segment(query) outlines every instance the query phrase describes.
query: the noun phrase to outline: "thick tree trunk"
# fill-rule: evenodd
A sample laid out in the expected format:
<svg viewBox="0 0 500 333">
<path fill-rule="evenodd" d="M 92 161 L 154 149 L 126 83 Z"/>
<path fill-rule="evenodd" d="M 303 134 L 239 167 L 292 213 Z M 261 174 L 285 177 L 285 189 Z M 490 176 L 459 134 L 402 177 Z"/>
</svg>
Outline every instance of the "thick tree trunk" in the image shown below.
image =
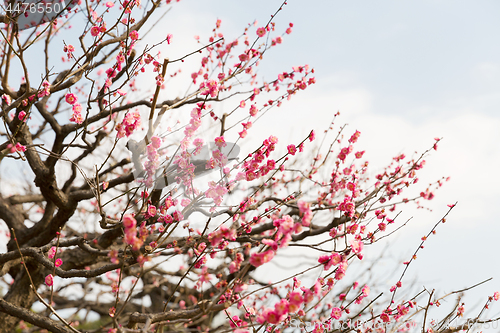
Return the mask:
<svg viewBox="0 0 500 333">
<path fill-rule="evenodd" d="M 4 300 L 8 302 L 12 305 L 26 309 L 30 309 L 32 305 L 36 300 L 37 298 L 31 287 L 31 281 L 23 266 L 21 271 L 17 275 L 13 284 L 10 288 L 8 293 L 5 295 Z M 20 319 L 9 315 L 3 312 L 0 312 L 0 333 L 9 333 L 15 331 L 15 327 L 18 323 Z M 43 267 L 38 266 L 33 260 L 27 260 L 26 265 L 27 266 L 33 282 L 36 288 L 41 284 L 44 278 L 42 273 Z"/>
</svg>

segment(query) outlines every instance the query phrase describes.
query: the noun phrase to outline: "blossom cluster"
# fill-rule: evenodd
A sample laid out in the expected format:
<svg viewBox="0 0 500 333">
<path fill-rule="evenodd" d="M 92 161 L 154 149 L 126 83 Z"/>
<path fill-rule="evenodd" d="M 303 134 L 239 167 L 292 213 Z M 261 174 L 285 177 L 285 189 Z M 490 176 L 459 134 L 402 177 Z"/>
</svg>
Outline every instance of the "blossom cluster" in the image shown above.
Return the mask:
<svg viewBox="0 0 500 333">
<path fill-rule="evenodd" d="M 82 108 L 81 104 L 77 102 L 78 99 L 76 95 L 72 93 L 67 93 L 65 96 L 65 101 L 72 106 L 73 113 L 71 119 L 70 117 L 70 121 L 80 124 L 83 122 L 83 118 L 81 113 L 82 109 Z"/>
<path fill-rule="evenodd" d="M 139 112 L 137 111 L 132 111 L 127 113 L 122 122 L 116 125 L 115 129 L 117 132 L 117 136 L 118 138 L 122 138 L 126 136 L 129 137 L 134 131 L 138 129 L 141 124 L 141 116 Z"/>
<path fill-rule="evenodd" d="M 268 159 L 264 164 L 265 159 L 269 157 L 270 153 L 275 150 L 275 147 L 278 140 L 275 136 L 270 136 L 269 139 L 264 140 L 262 147 L 253 154 L 248 156 L 252 158 L 244 162 L 243 167 L 245 171 L 244 173 L 239 173 L 236 178 L 239 179 L 246 179 L 247 181 L 251 181 L 259 178 L 266 175 L 272 170 L 276 169 L 276 162 L 272 159 Z"/>
<path fill-rule="evenodd" d="M 144 168 L 146 172 L 145 186 L 149 188 L 153 185 L 155 179 L 154 177 L 157 170 L 160 164 L 158 149 L 160 148 L 161 144 L 161 139 L 154 135 L 151 139 L 151 143 L 147 145 L 146 150 L 147 160 L 144 164 Z"/>
</svg>

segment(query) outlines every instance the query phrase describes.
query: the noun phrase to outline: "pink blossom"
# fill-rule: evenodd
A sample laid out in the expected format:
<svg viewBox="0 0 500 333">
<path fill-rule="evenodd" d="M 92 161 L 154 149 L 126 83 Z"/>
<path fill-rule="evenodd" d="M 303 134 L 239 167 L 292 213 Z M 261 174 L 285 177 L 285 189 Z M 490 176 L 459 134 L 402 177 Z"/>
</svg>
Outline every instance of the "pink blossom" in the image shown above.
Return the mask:
<svg viewBox="0 0 500 333">
<path fill-rule="evenodd" d="M 294 155 L 295 155 L 295 154 L 297 151 L 296 147 L 294 146 L 296 145 L 290 144 L 292 145 L 288 145 L 287 148 L 289 154 Z"/>
<path fill-rule="evenodd" d="M 256 253 L 252 254 L 249 260 L 250 264 L 251 264 L 256 267 L 258 267 L 268 262 L 273 258 L 275 254 L 273 250 L 269 250 L 261 253 Z"/>
<path fill-rule="evenodd" d="M 46 80 L 42 82 L 43 90 L 38 93 L 37 95 L 40 99 L 41 98 L 45 96 L 49 96 L 50 94 L 50 83 Z"/>
<path fill-rule="evenodd" d="M 342 316 L 342 310 L 340 308 L 336 307 L 334 308 L 333 308 L 331 313 L 331 317 L 337 320 Z"/>
<path fill-rule="evenodd" d="M 98 35 L 99 35 L 100 31 L 100 28 L 97 26 L 93 26 L 90 31 L 92 36 L 95 37 Z"/>
<path fill-rule="evenodd" d="M 72 108 L 73 112 L 80 113 L 82 110 L 82 105 L 79 103 L 74 103 Z"/>
<path fill-rule="evenodd" d="M 110 1 L 108 1 L 107 3 L 106 1 L 106 6 L 107 8 L 111 8 L 114 7 L 114 3 Z"/>
<path fill-rule="evenodd" d="M 364 244 L 360 241 L 354 240 L 350 242 L 351 244 L 351 249 L 352 249 L 354 253 L 359 254 L 363 249 Z"/>
<path fill-rule="evenodd" d="M 11 97 L 9 95 L 5 94 L 4 93 L 1 97 L 7 105 L 10 105 L 11 103 Z"/>
<path fill-rule="evenodd" d="M 157 136 L 154 136 L 151 138 L 151 142 L 154 148 L 156 149 L 160 148 L 162 140 L 158 137 Z"/>
<path fill-rule="evenodd" d="M 215 145 L 220 148 L 227 146 L 227 142 L 226 144 L 224 137 L 222 136 L 218 137 L 216 137 L 214 141 L 215 141 Z"/>
<path fill-rule="evenodd" d="M 286 314 L 288 309 L 288 301 L 285 299 L 281 299 L 280 302 L 276 303 L 275 306 L 275 312 L 280 316 Z"/>
<path fill-rule="evenodd" d="M 500 292 L 498 291 L 496 291 L 493 296 L 496 302 L 497 301 L 500 299 Z"/>
<path fill-rule="evenodd" d="M 125 214 L 123 218 L 123 224 L 126 229 L 128 229 L 135 228 L 137 223 L 135 218 L 131 215 L 129 214 Z"/>
<path fill-rule="evenodd" d="M 157 211 L 155 206 L 151 205 L 150 206 L 149 204 L 148 209 L 147 211 L 149 216 L 155 216 Z"/>
<path fill-rule="evenodd" d="M 26 112 L 24 111 L 20 111 L 18 115 L 18 119 L 22 121 L 25 121 Z"/>
<path fill-rule="evenodd" d="M 274 311 L 270 309 L 266 309 L 262 314 L 264 321 L 265 322 L 272 324 L 276 324 L 283 320 L 286 316 L 283 314 L 284 315 L 280 315 Z"/>
<path fill-rule="evenodd" d="M 174 211 L 172 215 L 175 221 L 179 222 L 180 221 L 184 220 L 184 217 L 180 211 L 176 210 L 177 211 Z"/>
<path fill-rule="evenodd" d="M 72 122 L 74 122 L 78 124 L 79 124 L 83 123 L 83 119 L 84 120 L 81 114 L 77 112 L 75 112 L 69 120 Z"/>
<path fill-rule="evenodd" d="M 259 37 L 263 37 L 266 33 L 266 31 L 264 27 L 259 27 L 261 28 L 258 28 L 256 32 Z"/>
<path fill-rule="evenodd" d="M 218 82 L 214 80 L 211 80 L 203 82 L 200 85 L 201 95 L 209 95 L 212 97 L 216 97 L 219 91 Z"/>
<path fill-rule="evenodd" d="M 360 132 L 356 130 L 354 134 L 352 135 L 348 141 L 351 143 L 353 143 L 357 142 L 358 139 L 361 133 Z"/>
<path fill-rule="evenodd" d="M 48 258 L 50 259 L 54 258 L 56 251 L 56 247 L 54 246 L 52 246 L 48 252 Z"/>
<path fill-rule="evenodd" d="M 14 145 L 16 146 L 12 146 L 12 144 L 10 144 L 6 147 L 8 148 L 11 147 L 10 151 L 12 152 L 10 153 L 16 152 L 14 151 L 20 152 L 24 152 L 26 151 L 26 147 L 18 142 Z"/>
<path fill-rule="evenodd" d="M 302 225 L 307 227 L 308 226 L 309 226 L 312 219 L 313 215 L 312 211 L 310 207 L 310 203 L 303 201 L 299 201 L 298 204 L 299 210 L 302 216 Z"/>
<path fill-rule="evenodd" d="M 380 315 L 380 319 L 381 318 L 383 322 L 389 322 L 390 320 L 390 319 L 387 313 L 383 313 Z"/>
<path fill-rule="evenodd" d="M 131 32 L 130 33 L 130 38 L 133 40 L 137 40 L 139 37 L 139 33 L 135 30 Z"/>
<path fill-rule="evenodd" d="M 132 112 L 128 112 L 122 122 L 116 126 L 115 130 L 118 132 L 117 135 L 118 138 L 121 138 L 125 136 L 130 136 L 141 124 L 141 117 L 139 112 L 137 111 L 130 111 Z"/>
<path fill-rule="evenodd" d="M 362 157 L 365 152 L 366 151 L 360 151 L 355 153 L 355 157 L 358 159 L 362 158 Z"/>
<path fill-rule="evenodd" d="M 50 274 L 46 276 L 45 279 L 45 284 L 48 286 L 52 286 L 53 284 L 53 278 L 52 274 Z"/>
<path fill-rule="evenodd" d="M 341 255 L 339 253 L 335 252 L 330 255 L 324 255 L 319 257 L 318 262 L 324 265 L 324 269 L 328 271 L 331 267 L 336 265 L 340 263 L 342 259 Z"/>
<path fill-rule="evenodd" d="M 57 260 L 56 258 L 55 265 L 56 267 L 60 267 L 63 263 L 63 260 L 59 258 Z"/>
<path fill-rule="evenodd" d="M 252 104 L 249 111 L 250 115 L 254 117 L 256 116 L 258 111 L 257 107 L 253 104 Z"/>
<path fill-rule="evenodd" d="M 83 119 L 84 120 L 81 113 L 82 107 L 80 103 L 74 103 L 73 106 L 73 112 L 72 116 L 69 120 L 78 124 L 79 124 L 83 123 Z"/>
<path fill-rule="evenodd" d="M 310 141 L 312 142 L 315 138 L 315 132 L 313 129 L 310 133 L 309 138 Z"/>
<path fill-rule="evenodd" d="M 369 295 L 370 291 L 370 287 L 367 285 L 365 285 L 362 289 L 362 293 L 366 298 Z"/>
<path fill-rule="evenodd" d="M 238 132 L 240 138 L 245 138 L 247 134 L 247 132 L 245 129 L 240 132 Z"/>
<path fill-rule="evenodd" d="M 72 93 L 67 93 L 65 96 L 65 98 L 66 102 L 72 105 L 76 103 L 78 99 L 77 96 Z"/>
<path fill-rule="evenodd" d="M 301 293 L 298 291 L 294 291 L 290 293 L 289 298 L 289 303 L 294 304 L 300 305 L 302 304 L 304 300 Z"/>
</svg>

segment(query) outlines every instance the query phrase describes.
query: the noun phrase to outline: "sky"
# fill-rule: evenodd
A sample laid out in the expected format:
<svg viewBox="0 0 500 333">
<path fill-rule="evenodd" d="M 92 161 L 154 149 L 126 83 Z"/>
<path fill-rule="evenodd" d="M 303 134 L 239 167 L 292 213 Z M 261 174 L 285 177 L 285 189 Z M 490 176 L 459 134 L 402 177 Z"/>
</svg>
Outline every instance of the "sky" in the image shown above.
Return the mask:
<svg viewBox="0 0 500 333">
<path fill-rule="evenodd" d="M 410 155 L 415 151 L 422 152 L 432 146 L 435 137 L 443 138 L 437 151 L 432 152 L 420 177 L 424 185 L 445 176 L 452 177 L 428 205 L 433 212 L 406 210 L 413 220 L 389 241 L 396 264 L 409 258 L 419 244 L 420 240 L 448 210 L 447 204 L 459 203 L 426 245 L 410 268 L 408 278 L 416 277 L 421 285 L 444 292 L 463 288 L 492 277 L 492 281 L 474 291 L 468 301 L 471 305 L 500 289 L 500 268 L 496 265 L 497 241 L 500 228 L 494 208 L 500 197 L 500 182 L 496 173 L 500 164 L 498 145 L 500 139 L 500 46 L 498 42 L 500 1 L 435 0 L 405 1 L 308 1 L 290 0 L 275 19 L 277 31 L 284 31 L 290 22 L 294 24 L 292 34 L 284 36 L 284 43 L 268 52 L 258 74 L 270 79 L 293 66 L 308 64 L 315 69 L 317 83 L 270 113 L 252 129 L 256 141 L 274 134 L 283 142 L 302 139 L 313 129 L 321 132 L 338 110 L 341 114 L 336 125 L 348 124 L 347 133 L 359 130 L 362 134 L 357 146 L 366 150 L 366 157 L 375 169 L 385 167 L 393 156 L 402 153 Z M 197 48 L 193 35 L 208 35 L 218 18 L 222 20 L 221 30 L 230 38 L 239 35 L 247 25 L 255 20 L 262 27 L 282 2 L 271 0 L 242 1 L 236 0 L 183 0 L 172 5 L 172 10 L 152 31 L 150 37 L 156 40 L 167 33 L 173 33 L 172 44 L 161 49 L 164 55 L 173 59 Z M 386 243 L 366 248 L 376 254 Z M 388 286 L 393 285 L 392 276 L 385 276 Z M 496 306 L 490 314 L 499 315 L 500 306 Z"/>
<path fill-rule="evenodd" d="M 448 210 L 447 204 L 458 202 L 444 225 L 440 225 L 410 268 L 407 279 L 417 278 L 418 283 L 441 294 L 466 287 L 492 277 L 492 281 L 476 289 L 466 299 L 466 308 L 480 302 L 500 288 L 500 268 L 496 265 L 497 241 L 500 229 L 494 208 L 500 196 L 499 181 L 496 171 L 500 163 L 500 155 L 497 146 L 500 140 L 500 46 L 498 42 L 500 2 L 494 1 L 473 2 L 457 0 L 423 1 L 399 1 L 290 1 L 276 18 L 277 31 L 293 22 L 293 33 L 284 37 L 284 43 L 270 52 L 260 66 L 262 75 L 268 77 L 297 65 L 308 64 L 315 68 L 317 84 L 302 92 L 281 108 L 267 114 L 265 120 L 255 124 L 263 138 L 271 133 L 286 141 L 304 137 L 311 129 L 322 130 L 331 120 L 335 112 L 340 111 L 337 125 L 348 124 L 348 133 L 357 129 L 362 133 L 357 147 L 362 147 L 373 167 L 382 167 L 399 153 L 422 152 L 431 146 L 435 137 L 443 138 L 437 150 L 431 154 L 420 178 L 425 185 L 447 175 L 451 178 L 428 205 L 432 212 L 405 209 L 413 221 L 390 239 L 391 255 L 399 263 L 410 258 L 423 237 Z M 162 28 L 174 35 L 173 45 L 180 37 L 188 49 L 192 35 L 199 35 L 212 28 L 216 19 L 222 19 L 221 30 L 237 36 L 247 24 L 257 20 L 262 26 L 281 3 L 277 1 L 193 1 L 177 2 Z M 375 255 L 386 243 L 369 248 Z M 388 286 L 395 284 L 394 276 L 386 276 Z M 496 305 L 489 314 L 498 316 L 500 308 Z"/>
</svg>

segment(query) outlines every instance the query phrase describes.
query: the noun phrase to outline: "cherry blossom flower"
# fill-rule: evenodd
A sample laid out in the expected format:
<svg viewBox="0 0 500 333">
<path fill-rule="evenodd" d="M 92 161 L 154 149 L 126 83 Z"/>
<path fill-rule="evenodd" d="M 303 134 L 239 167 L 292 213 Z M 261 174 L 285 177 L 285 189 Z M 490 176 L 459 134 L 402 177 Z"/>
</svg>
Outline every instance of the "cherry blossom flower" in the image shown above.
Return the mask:
<svg viewBox="0 0 500 333">
<path fill-rule="evenodd" d="M 358 139 L 361 133 L 360 133 L 357 129 L 353 135 L 352 135 L 348 141 L 351 143 L 353 143 L 357 142 Z"/>
<path fill-rule="evenodd" d="M 358 159 L 362 158 L 362 157 L 365 152 L 366 151 L 360 151 L 355 153 L 355 157 Z"/>
<path fill-rule="evenodd" d="M 381 318 L 383 322 L 389 322 L 390 320 L 389 315 L 387 313 L 383 313 L 380 315 L 380 319 Z"/>
<path fill-rule="evenodd" d="M 227 146 L 227 142 L 226 144 L 225 140 L 223 136 L 219 136 L 221 137 L 216 137 L 214 141 L 215 141 L 215 145 L 220 148 L 225 147 Z"/>
<path fill-rule="evenodd" d="M 330 255 L 324 255 L 319 257 L 318 262 L 324 265 L 324 269 L 327 270 L 328 270 L 333 266 L 337 265 L 341 262 L 342 258 L 342 257 L 339 253 L 335 252 Z"/>
<path fill-rule="evenodd" d="M 56 247 L 54 246 L 52 246 L 48 252 L 48 258 L 50 259 L 54 258 L 56 251 Z"/>
<path fill-rule="evenodd" d="M 26 112 L 24 111 L 20 111 L 18 115 L 18 119 L 22 121 L 25 121 Z"/>
<path fill-rule="evenodd" d="M 141 117 L 139 112 L 137 111 L 131 111 L 133 112 L 128 112 L 122 122 L 122 123 L 118 124 L 115 129 L 118 133 L 117 132 L 117 137 L 120 138 L 127 136 L 128 137 L 137 129 L 140 127 L 141 123 Z"/>
<path fill-rule="evenodd" d="M 11 98 L 10 96 L 6 94 L 2 94 L 2 96 L 1 97 L 4 102 L 8 105 L 12 104 L 11 103 Z"/>
<path fill-rule="evenodd" d="M 90 31 L 92 36 L 94 37 L 98 36 L 100 32 L 100 28 L 96 26 L 93 26 Z"/>
<path fill-rule="evenodd" d="M 83 122 L 83 117 L 81 113 L 82 107 L 80 103 L 74 103 L 73 106 L 73 112 L 72 116 L 69 120 L 78 124 L 84 123 Z"/>
<path fill-rule="evenodd" d="M 338 307 L 334 307 L 332 310 L 331 315 L 331 317 L 337 320 L 341 318 L 342 314 L 342 310 L 339 308 Z"/>
<path fill-rule="evenodd" d="M 310 133 L 309 137 L 309 141 L 310 141 L 312 142 L 315 138 L 315 132 L 313 129 Z"/>
<path fill-rule="evenodd" d="M 352 249 L 354 253 L 359 254 L 363 249 L 364 244 L 360 241 L 354 240 L 350 242 L 351 246 L 351 250 Z"/>
<path fill-rule="evenodd" d="M 135 30 L 131 32 L 130 33 L 130 38 L 133 40 L 137 40 L 139 37 L 139 33 Z"/>
<path fill-rule="evenodd" d="M 59 267 L 63 264 L 63 260 L 61 258 L 57 258 L 59 259 L 56 259 L 55 264 L 56 267 Z"/>
<path fill-rule="evenodd" d="M 43 97 L 51 95 L 50 94 L 50 83 L 48 81 L 44 80 L 42 83 L 43 90 L 38 93 L 37 95 L 39 98 L 43 98 Z"/>
<path fill-rule="evenodd" d="M 135 228 L 137 224 L 136 220 L 133 216 L 129 214 L 125 214 L 123 218 L 123 224 L 126 230 L 127 229 Z"/>
<path fill-rule="evenodd" d="M 257 107 L 253 104 L 252 104 L 249 111 L 250 115 L 254 117 L 256 116 L 258 111 Z"/>
<path fill-rule="evenodd" d="M 18 142 L 14 145 L 13 144 L 9 144 L 7 145 L 7 149 L 9 149 L 10 153 L 19 152 L 24 152 L 26 151 L 26 147 Z"/>
<path fill-rule="evenodd" d="M 279 317 L 280 316 L 286 314 L 288 311 L 288 302 L 286 299 L 282 299 L 277 303 L 275 305 L 275 311 Z"/>
<path fill-rule="evenodd" d="M 210 81 L 202 82 L 200 85 L 201 95 L 209 95 L 212 97 L 216 97 L 219 91 L 219 89 L 217 81 L 213 80 L 208 80 Z"/>
<path fill-rule="evenodd" d="M 50 287 L 51 286 L 53 285 L 53 276 L 52 274 L 48 274 L 45 278 L 45 284 Z"/>
<path fill-rule="evenodd" d="M 262 316 L 265 322 L 272 324 L 276 324 L 283 320 L 286 316 L 285 314 L 281 315 L 280 315 L 275 311 L 270 309 L 266 309 L 263 313 Z"/>
<path fill-rule="evenodd" d="M 266 29 L 263 27 L 259 27 L 261 28 L 258 28 L 256 32 L 259 37 L 263 37 L 266 33 Z"/>
<path fill-rule="evenodd" d="M 65 98 L 66 102 L 72 105 L 76 103 L 78 99 L 77 96 L 72 93 L 67 93 L 65 96 Z"/>
<path fill-rule="evenodd" d="M 250 264 L 251 264 L 256 267 L 258 267 L 270 261 L 274 257 L 275 253 L 274 251 L 270 250 L 267 251 L 259 253 L 256 253 L 252 254 L 249 260 Z"/>
<path fill-rule="evenodd" d="M 312 219 L 313 215 L 312 211 L 310 207 L 310 203 L 309 203 L 305 201 L 299 201 L 298 204 L 299 210 L 302 216 L 302 225 L 305 226 L 309 226 Z"/>
</svg>

